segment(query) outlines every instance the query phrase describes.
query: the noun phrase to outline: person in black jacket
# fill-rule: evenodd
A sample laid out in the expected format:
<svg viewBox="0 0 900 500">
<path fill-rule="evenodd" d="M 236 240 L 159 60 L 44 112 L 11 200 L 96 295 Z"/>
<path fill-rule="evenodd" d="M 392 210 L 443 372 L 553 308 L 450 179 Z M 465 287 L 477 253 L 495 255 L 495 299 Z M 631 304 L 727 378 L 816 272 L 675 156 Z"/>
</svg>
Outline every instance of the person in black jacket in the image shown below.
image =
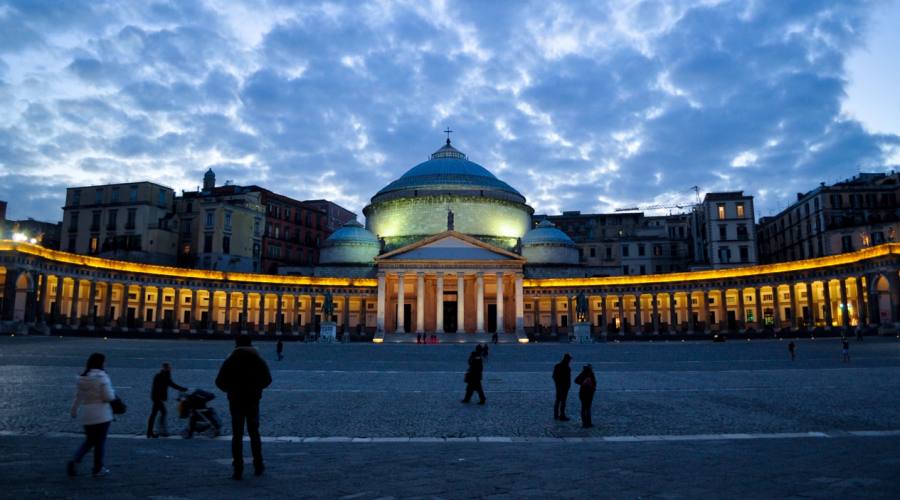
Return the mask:
<svg viewBox="0 0 900 500">
<path fill-rule="evenodd" d="M 482 346 L 478 345 L 470 356 L 468 362 L 469 367 L 465 375 L 466 389 L 465 396 L 462 402 L 467 404 L 472 397 L 473 393 L 477 392 L 480 399 L 478 404 L 484 405 L 486 401 L 482 386 L 483 369 L 484 365 L 482 355 Z"/>
<path fill-rule="evenodd" d="M 571 384 L 571 373 L 570 362 L 572 358 L 567 352 L 563 357 L 561 361 L 554 366 L 552 377 L 555 384 L 556 394 L 554 406 L 554 420 L 566 421 L 570 420 L 566 415 L 566 403 Z"/>
<path fill-rule="evenodd" d="M 580 386 L 579 393 L 579 397 L 581 404 L 581 415 L 582 425 L 585 429 L 593 427 L 591 416 L 591 411 L 592 403 L 596 389 L 597 384 L 595 375 L 590 364 L 584 367 L 582 371 L 575 379 L 575 383 Z"/>
<path fill-rule="evenodd" d="M 264 468 L 259 430 L 259 407 L 262 391 L 270 385 L 272 381 L 268 366 L 256 350 L 251 345 L 251 338 L 246 335 L 241 335 L 236 338 L 236 347 L 223 363 L 216 379 L 216 386 L 228 395 L 232 424 L 232 438 L 233 478 L 240 481 L 243 471 L 243 449 L 242 444 L 245 422 L 250 441 L 255 475 L 262 475 Z"/>
<path fill-rule="evenodd" d="M 168 388 L 171 387 L 184 393 L 187 389 L 175 383 L 171 378 L 171 365 L 168 363 L 163 363 L 160 371 L 153 378 L 151 393 L 152 409 L 148 422 L 146 434 L 147 438 L 155 438 L 160 436 L 154 432 L 154 425 L 157 415 L 159 415 L 159 424 L 160 434 L 164 436 L 168 436 L 166 419 L 167 411 L 165 403 L 168 396 Z"/>
</svg>

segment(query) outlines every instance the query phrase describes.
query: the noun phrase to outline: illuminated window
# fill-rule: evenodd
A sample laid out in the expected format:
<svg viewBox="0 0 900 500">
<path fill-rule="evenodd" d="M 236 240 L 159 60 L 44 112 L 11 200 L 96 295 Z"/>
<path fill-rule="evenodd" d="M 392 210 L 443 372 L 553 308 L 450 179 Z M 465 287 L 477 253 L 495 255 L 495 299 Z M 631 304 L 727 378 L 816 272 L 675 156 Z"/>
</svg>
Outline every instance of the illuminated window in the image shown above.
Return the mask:
<svg viewBox="0 0 900 500">
<path fill-rule="evenodd" d="M 726 217 L 725 204 L 721 203 L 717 205 L 718 217 L 720 219 L 725 219 Z"/>
<path fill-rule="evenodd" d="M 95 254 L 98 252 L 99 248 L 99 241 L 97 237 L 91 237 L 90 240 L 89 246 L 89 250 L 91 254 Z"/>
<path fill-rule="evenodd" d="M 737 203 L 736 205 L 736 209 L 737 217 L 742 219 L 745 215 L 744 208 L 744 203 Z M 807 212 L 808 214 L 809 207 L 807 203 Z"/>
</svg>

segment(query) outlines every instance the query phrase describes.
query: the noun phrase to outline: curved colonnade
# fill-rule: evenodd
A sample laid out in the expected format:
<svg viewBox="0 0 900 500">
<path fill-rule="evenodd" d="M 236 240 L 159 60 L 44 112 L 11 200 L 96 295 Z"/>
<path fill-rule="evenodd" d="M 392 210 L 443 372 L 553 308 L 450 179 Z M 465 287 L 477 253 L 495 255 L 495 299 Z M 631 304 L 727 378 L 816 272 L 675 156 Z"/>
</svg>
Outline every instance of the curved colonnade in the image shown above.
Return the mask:
<svg viewBox="0 0 900 500">
<path fill-rule="evenodd" d="M 403 294 L 398 286 L 392 295 L 374 278 L 310 277 L 228 273 L 164 267 L 103 259 L 56 251 L 25 243 L 0 241 L 0 280 L 3 284 L 0 318 L 19 329 L 101 329 L 111 331 L 171 331 L 200 334 L 216 332 L 270 334 L 307 334 L 317 330 L 325 292 L 334 296 L 335 316 L 340 331 L 354 333 L 373 332 L 381 326 L 380 336 L 388 339 L 392 332 L 417 331 L 423 323 L 418 317 L 412 330 L 404 325 L 401 314 L 389 314 L 399 301 L 414 307 L 424 307 L 415 293 Z M 688 334 L 775 329 L 851 328 L 869 325 L 892 325 L 900 321 L 900 244 L 885 244 L 851 253 L 796 262 L 730 269 L 656 275 L 566 279 L 532 279 L 513 276 L 509 284 L 516 293 L 478 294 L 498 317 L 493 323 L 498 331 L 523 337 L 528 333 L 567 334 L 574 322 L 574 299 L 581 291 L 589 298 L 587 319 L 595 336 Z M 485 320 L 471 321 L 457 333 L 475 333 Z M 408 284 L 411 292 L 418 288 L 415 279 Z M 425 323 L 433 331 L 436 322 Z"/>
</svg>

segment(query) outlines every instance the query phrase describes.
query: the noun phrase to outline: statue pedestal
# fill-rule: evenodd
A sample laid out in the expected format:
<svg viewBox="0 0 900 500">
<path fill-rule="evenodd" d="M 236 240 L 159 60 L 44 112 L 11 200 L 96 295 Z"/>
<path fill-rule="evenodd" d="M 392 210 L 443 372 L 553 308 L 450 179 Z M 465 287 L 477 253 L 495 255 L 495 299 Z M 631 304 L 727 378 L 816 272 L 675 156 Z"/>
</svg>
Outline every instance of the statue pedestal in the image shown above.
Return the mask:
<svg viewBox="0 0 900 500">
<path fill-rule="evenodd" d="M 581 343 L 592 343 L 591 332 L 591 324 L 587 322 L 579 322 L 575 324 L 575 330 L 574 328 L 576 342 Z"/>
<path fill-rule="evenodd" d="M 336 323 L 332 322 L 322 322 L 320 325 L 320 329 L 319 342 L 324 343 L 332 343 L 336 341 L 336 334 L 337 330 Z"/>
</svg>

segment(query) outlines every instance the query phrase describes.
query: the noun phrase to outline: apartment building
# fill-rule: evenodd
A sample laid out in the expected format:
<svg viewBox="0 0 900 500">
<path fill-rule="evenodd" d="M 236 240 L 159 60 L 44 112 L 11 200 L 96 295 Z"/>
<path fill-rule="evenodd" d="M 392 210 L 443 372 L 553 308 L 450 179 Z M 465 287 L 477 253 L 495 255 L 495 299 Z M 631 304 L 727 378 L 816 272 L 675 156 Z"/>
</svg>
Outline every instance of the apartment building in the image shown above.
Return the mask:
<svg viewBox="0 0 900 500">
<path fill-rule="evenodd" d="M 743 191 L 726 192 L 708 193 L 700 204 L 693 209 L 691 226 L 694 249 L 694 264 L 691 268 L 700 269 L 705 268 L 720 269 L 757 264 L 758 258 L 753 196 L 744 195 Z"/>
</svg>

